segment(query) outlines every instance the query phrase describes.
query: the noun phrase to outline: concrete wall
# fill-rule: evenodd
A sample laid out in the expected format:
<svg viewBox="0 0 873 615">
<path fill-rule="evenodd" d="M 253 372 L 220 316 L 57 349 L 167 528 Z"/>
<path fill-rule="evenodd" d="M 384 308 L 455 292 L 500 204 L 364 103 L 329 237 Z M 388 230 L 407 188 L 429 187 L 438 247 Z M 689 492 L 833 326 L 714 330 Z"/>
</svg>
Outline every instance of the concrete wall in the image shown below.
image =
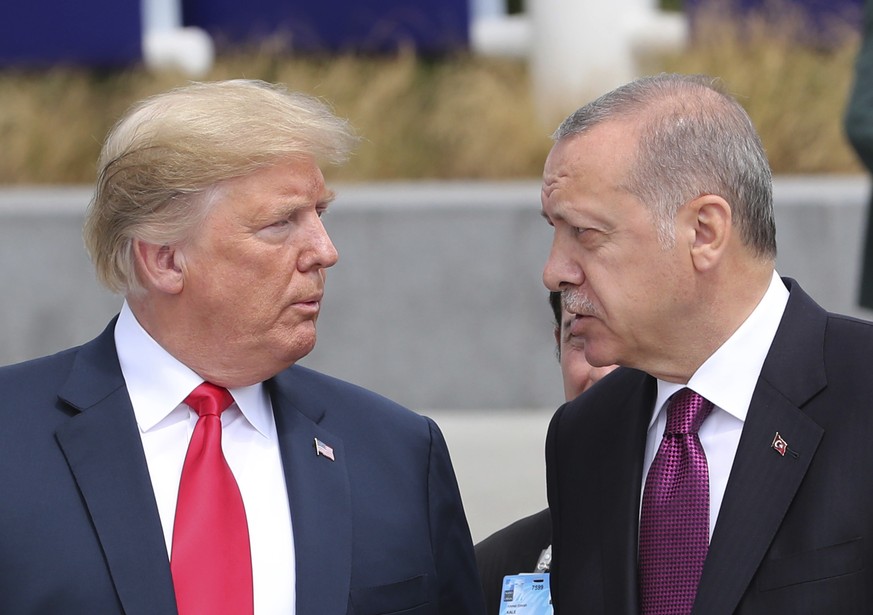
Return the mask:
<svg viewBox="0 0 873 615">
<path fill-rule="evenodd" d="M 503 183 L 461 182 L 338 186 L 338 197 L 324 221 L 340 253 L 340 262 L 330 271 L 316 350 L 303 361 L 306 365 L 363 385 L 434 417 L 444 430 L 452 452 L 474 535 L 478 540 L 507 522 L 545 506 L 542 443 L 550 413 L 561 401 L 560 377 L 553 353 L 550 316 L 540 272 L 548 252 L 551 230 L 539 217 L 539 181 Z M 80 227 L 91 190 L 87 186 L 50 189 L 7 189 L 0 192 L 0 365 L 37 356 L 91 339 L 117 310 L 121 300 L 98 287 L 82 245 Z M 812 178 L 777 178 L 775 185 L 779 272 L 795 278 L 828 309 L 865 317 L 873 315 L 854 306 L 869 183 L 865 176 Z"/>
<path fill-rule="evenodd" d="M 538 183 L 524 182 L 513 184 L 408 184 L 344 186 L 324 221 L 340 253 L 340 262 L 330 270 L 316 349 L 304 363 L 380 391 L 413 408 L 519 408 L 553 406 L 560 397 L 559 377 L 554 368 L 550 317 L 540 273 L 548 249 L 549 227 L 539 218 Z M 117 309 L 121 301 L 98 288 L 81 244 L 82 213 L 90 195 L 86 188 L 34 191 L 14 190 L 0 194 L 0 227 L 2 303 L 1 364 L 41 355 L 91 338 Z"/>
</svg>

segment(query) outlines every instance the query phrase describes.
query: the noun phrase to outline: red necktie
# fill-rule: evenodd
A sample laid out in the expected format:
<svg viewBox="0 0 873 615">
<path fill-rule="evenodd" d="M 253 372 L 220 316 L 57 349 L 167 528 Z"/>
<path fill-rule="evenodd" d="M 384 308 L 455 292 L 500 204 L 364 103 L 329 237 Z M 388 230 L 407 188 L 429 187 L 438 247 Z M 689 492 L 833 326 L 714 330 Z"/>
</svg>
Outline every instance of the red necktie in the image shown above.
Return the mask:
<svg viewBox="0 0 873 615">
<path fill-rule="evenodd" d="M 640 524 L 639 566 L 643 615 L 687 615 L 692 610 L 709 543 L 709 485 L 707 461 L 698 436 L 699 428 L 712 409 L 713 404 L 686 387 L 671 398 L 667 411 L 667 422 L 662 442 L 648 473 L 643 496 Z"/>
<path fill-rule="evenodd" d="M 249 615 L 253 613 L 253 590 L 251 556 L 245 511 L 239 488 L 221 450 L 221 413 L 234 401 L 227 389 L 206 382 L 198 386 L 184 401 L 199 414 L 182 469 L 174 526 L 171 565 L 179 615 Z"/>
</svg>

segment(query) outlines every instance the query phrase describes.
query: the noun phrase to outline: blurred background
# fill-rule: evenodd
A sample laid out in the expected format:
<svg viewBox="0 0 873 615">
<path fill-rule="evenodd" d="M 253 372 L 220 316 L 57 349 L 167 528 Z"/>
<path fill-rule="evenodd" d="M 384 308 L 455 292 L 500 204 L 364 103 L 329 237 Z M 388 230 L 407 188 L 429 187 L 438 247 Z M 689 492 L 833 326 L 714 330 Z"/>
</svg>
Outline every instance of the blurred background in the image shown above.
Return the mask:
<svg viewBox="0 0 873 615">
<path fill-rule="evenodd" d="M 553 131 L 562 118 L 592 98 L 639 75 L 665 71 L 700 72 L 719 77 L 747 109 L 760 132 L 774 170 L 780 273 L 794 277 L 826 308 L 869 318 L 854 302 L 870 179 L 844 138 L 842 120 L 860 40 L 862 0 L 328 0 L 316 3 L 299 0 L 165 0 L 64 2 L 60 0 L 8 0 L 0 20 L 0 184 L 0 365 L 31 358 L 91 339 L 117 310 L 121 300 L 98 288 L 80 238 L 102 137 L 131 102 L 189 81 L 246 77 L 267 80 L 322 97 L 354 125 L 364 140 L 348 165 L 325 172 L 339 194 L 326 223 L 342 258 L 331 271 L 316 349 L 304 363 L 375 390 L 438 420 L 450 444 L 475 540 L 545 505 L 543 441 L 549 417 L 563 397 L 554 351 L 551 318 L 540 276 L 551 234 L 539 215 L 539 178 Z"/>
</svg>

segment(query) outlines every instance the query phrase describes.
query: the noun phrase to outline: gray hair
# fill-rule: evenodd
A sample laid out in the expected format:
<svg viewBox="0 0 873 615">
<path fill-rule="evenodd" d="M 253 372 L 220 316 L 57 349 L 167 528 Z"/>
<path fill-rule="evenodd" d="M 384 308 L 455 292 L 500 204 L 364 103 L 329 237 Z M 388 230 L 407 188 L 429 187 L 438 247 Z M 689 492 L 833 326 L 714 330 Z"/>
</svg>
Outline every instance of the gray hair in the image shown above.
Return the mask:
<svg viewBox="0 0 873 615">
<path fill-rule="evenodd" d="M 663 245 L 670 246 L 674 243 L 675 215 L 681 206 L 692 199 L 705 194 L 719 195 L 730 204 L 734 224 L 738 227 L 741 240 L 759 257 L 771 259 L 776 257 L 775 224 L 772 199 L 772 174 L 760 139 L 747 113 L 735 99 L 720 88 L 715 80 L 703 75 L 662 74 L 642 78 L 613 90 L 579 109 L 564 120 L 552 136 L 557 141 L 582 133 L 601 123 L 612 120 L 630 120 L 639 127 L 639 145 L 636 157 L 624 187 L 647 206 L 658 228 L 659 237 Z"/>
<path fill-rule="evenodd" d="M 326 104 L 315 98 L 260 81 L 232 80 L 219 82 L 194 83 L 146 99 L 133 106 L 108 134 L 99 157 L 97 185 L 86 216 L 84 231 L 85 245 L 94 263 L 99 280 L 111 290 L 123 294 L 143 291 L 135 272 L 133 246 L 135 239 L 163 245 L 183 242 L 203 220 L 218 183 L 242 176 L 287 159 L 310 156 L 318 162 L 340 164 L 346 160 L 357 138 L 346 120 L 336 117 Z"/>
</svg>

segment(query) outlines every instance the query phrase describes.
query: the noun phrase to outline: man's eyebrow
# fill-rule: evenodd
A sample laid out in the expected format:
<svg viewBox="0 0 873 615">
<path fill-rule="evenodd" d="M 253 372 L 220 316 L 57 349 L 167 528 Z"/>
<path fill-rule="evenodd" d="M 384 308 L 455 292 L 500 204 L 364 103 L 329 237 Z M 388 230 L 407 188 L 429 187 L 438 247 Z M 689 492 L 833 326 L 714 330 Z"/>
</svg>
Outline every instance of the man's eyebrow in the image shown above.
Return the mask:
<svg viewBox="0 0 873 615">
<path fill-rule="evenodd" d="M 326 190 L 318 200 L 318 205 L 326 205 L 330 203 L 335 200 L 336 196 L 335 192 L 331 190 Z"/>
<path fill-rule="evenodd" d="M 559 221 L 564 222 L 565 220 L 564 216 L 559 212 L 552 212 L 552 214 L 547 214 L 544 210 L 540 209 L 540 216 L 549 224 L 553 226 L 555 221 Z"/>
</svg>

